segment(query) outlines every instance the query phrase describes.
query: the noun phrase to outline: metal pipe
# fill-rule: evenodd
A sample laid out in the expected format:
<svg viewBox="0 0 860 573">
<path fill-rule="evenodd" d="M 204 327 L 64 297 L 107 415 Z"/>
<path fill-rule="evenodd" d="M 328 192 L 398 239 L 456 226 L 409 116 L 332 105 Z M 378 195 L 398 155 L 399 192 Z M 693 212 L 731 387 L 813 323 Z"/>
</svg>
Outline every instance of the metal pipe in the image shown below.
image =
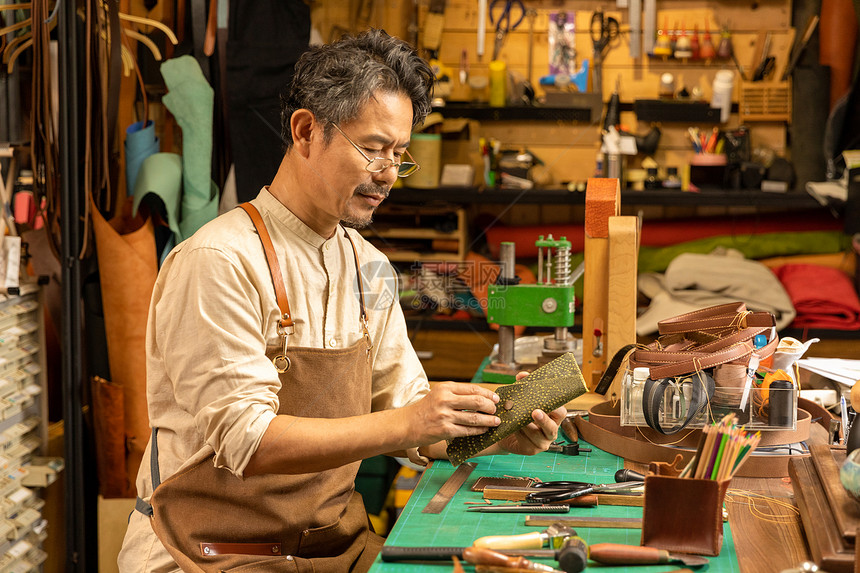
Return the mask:
<svg viewBox="0 0 860 573">
<path fill-rule="evenodd" d="M 62 316 L 61 337 L 63 348 L 61 360 L 63 416 L 64 420 L 66 569 L 69 573 L 94 571 L 97 566 L 89 561 L 95 547 L 92 506 L 86 498 L 86 480 L 85 429 L 82 405 L 83 388 L 81 302 L 81 266 L 78 257 L 81 244 L 81 203 L 79 193 L 81 179 L 80 175 L 78 99 L 80 75 L 77 64 L 78 51 L 76 6 L 75 2 L 61 2 L 59 16 L 59 48 L 58 52 L 59 84 L 64 93 L 59 97 L 60 150 L 60 209 L 63 221 L 61 228 Z"/>
<path fill-rule="evenodd" d="M 503 364 L 508 365 L 514 365 L 514 346 L 515 338 L 514 327 L 511 325 L 500 325 L 498 333 L 498 344 L 499 348 L 498 361 Z M 505 284 L 507 281 L 515 278 L 515 243 L 511 242 L 502 242 L 500 245 L 500 265 L 499 282 Z"/>
</svg>

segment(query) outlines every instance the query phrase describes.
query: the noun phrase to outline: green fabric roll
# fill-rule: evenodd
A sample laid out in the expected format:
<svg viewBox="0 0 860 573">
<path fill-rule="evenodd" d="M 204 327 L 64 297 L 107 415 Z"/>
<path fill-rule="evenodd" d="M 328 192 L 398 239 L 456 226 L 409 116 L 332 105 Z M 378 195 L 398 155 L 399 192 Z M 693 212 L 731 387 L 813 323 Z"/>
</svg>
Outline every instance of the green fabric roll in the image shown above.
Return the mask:
<svg viewBox="0 0 860 573">
<path fill-rule="evenodd" d="M 839 231 L 807 231 L 805 232 L 783 232 L 738 236 L 722 236 L 696 240 L 665 247 L 639 247 L 638 272 L 664 272 L 672 260 L 682 253 L 691 253 L 708 254 L 718 247 L 732 248 L 738 250 L 748 259 L 760 259 L 765 257 L 841 252 L 849 246 L 848 237 Z"/>
<path fill-rule="evenodd" d="M 579 367 L 572 353 L 567 353 L 538 368 L 525 378 L 517 383 L 499 387 L 496 392 L 500 398 L 495 413 L 501 420 L 501 424 L 480 435 L 460 437 L 448 441 L 447 452 L 450 462 L 456 466 L 493 444 L 514 433 L 532 422 L 531 412 L 536 409 L 550 412 L 588 391 Z"/>
<path fill-rule="evenodd" d="M 187 55 L 168 60 L 161 65 L 160 70 L 169 91 L 161 100 L 174 116 L 182 130 L 182 144 L 183 186 L 179 227 L 181 232 L 178 240 L 183 240 L 191 235 L 201 226 L 216 216 L 218 211 L 218 188 L 211 179 L 212 164 L 214 92 L 204 76 L 196 59 Z"/>
</svg>

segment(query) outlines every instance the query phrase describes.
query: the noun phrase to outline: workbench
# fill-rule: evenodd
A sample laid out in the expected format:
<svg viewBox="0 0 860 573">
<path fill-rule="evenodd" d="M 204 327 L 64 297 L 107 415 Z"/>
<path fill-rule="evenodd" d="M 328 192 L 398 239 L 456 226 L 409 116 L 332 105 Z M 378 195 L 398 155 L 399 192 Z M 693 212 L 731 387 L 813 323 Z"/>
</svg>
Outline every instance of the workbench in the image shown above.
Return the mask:
<svg viewBox="0 0 860 573">
<path fill-rule="evenodd" d="M 524 525 L 526 514 L 466 512 L 467 502 L 482 502 L 482 493 L 469 490 L 479 476 L 529 476 L 544 480 L 570 480 L 613 484 L 616 470 L 626 467 L 642 471 L 642 465 L 626 463 L 620 458 L 593 447 L 592 452 L 574 456 L 545 452 L 533 456 L 501 455 L 472 458 L 477 465 L 461 488 L 439 514 L 421 512 L 455 469 L 448 461 L 436 461 L 425 471 L 403 511 L 387 538 L 386 546 L 469 546 L 476 538 L 488 535 L 514 535 L 546 529 Z M 708 573 L 777 573 L 809 559 L 799 516 L 781 503 L 793 503 L 791 486 L 788 480 L 774 479 L 734 478 L 727 498 L 728 522 L 724 523 L 724 542 L 719 556 L 710 558 Z M 605 542 L 639 545 L 641 531 L 637 529 L 577 528 L 577 533 L 589 544 Z M 451 561 L 385 563 L 378 556 L 370 573 L 422 573 L 452 571 Z M 572 507 L 569 513 L 558 516 L 641 518 L 643 508 L 605 505 L 591 508 Z M 683 565 L 607 566 L 589 562 L 588 570 L 598 570 L 604 573 L 631 571 L 653 573 L 677 570 Z M 753 514 L 743 491 L 756 491 L 778 499 L 780 504 L 757 500 L 758 516 Z M 553 561 L 534 558 L 539 562 L 557 566 Z M 475 570 L 471 565 L 464 564 L 467 573 Z M 581 440 L 581 447 L 592 447 Z"/>
</svg>

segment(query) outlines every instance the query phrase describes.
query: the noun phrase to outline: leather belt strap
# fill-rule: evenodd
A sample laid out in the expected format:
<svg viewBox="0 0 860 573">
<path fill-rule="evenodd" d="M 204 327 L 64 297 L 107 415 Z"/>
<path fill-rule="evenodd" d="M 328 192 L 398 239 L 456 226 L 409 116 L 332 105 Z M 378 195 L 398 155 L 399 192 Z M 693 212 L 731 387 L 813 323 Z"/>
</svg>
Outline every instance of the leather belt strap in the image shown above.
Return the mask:
<svg viewBox="0 0 860 573">
<path fill-rule="evenodd" d="M 287 296 L 277 256 L 271 238 L 258 210 L 250 203 L 246 202 L 239 205 L 250 217 L 258 232 L 265 254 L 270 269 L 278 306 L 281 312 L 281 320 L 279 320 L 279 325 L 282 329 L 294 326 Z"/>
<path fill-rule="evenodd" d="M 628 460 L 645 464 L 656 461 L 671 463 L 679 453 L 684 463 L 688 462 L 694 454 L 700 431 L 692 431 L 681 440 L 665 443 L 668 438 L 646 427 L 621 426 L 617 412 L 607 401 L 593 406 L 589 411 L 588 417 L 576 416 L 575 423 L 581 438 L 596 447 Z M 826 429 L 832 416 L 829 412 L 813 402 L 798 397 L 798 410 L 797 429 L 793 431 L 762 431 L 762 447 L 800 442 L 808 440 L 812 419 Z M 809 455 L 804 453 L 791 455 L 773 454 L 754 454 L 743 464 L 736 475 L 740 477 L 786 477 L 788 473 L 788 463 L 790 459 Z"/>
<path fill-rule="evenodd" d="M 278 556 L 282 554 L 281 543 L 274 542 L 272 543 L 212 543 L 200 542 L 201 555 L 210 556 L 230 554 L 268 556 Z"/>
<path fill-rule="evenodd" d="M 762 327 L 771 327 L 775 325 L 775 320 L 772 314 L 765 312 L 747 312 L 743 303 L 727 303 L 679 315 L 659 322 L 659 329 L 661 334 L 668 334 L 677 332 L 700 331 L 724 331 L 728 324 L 733 324 L 735 328 Z"/>
</svg>

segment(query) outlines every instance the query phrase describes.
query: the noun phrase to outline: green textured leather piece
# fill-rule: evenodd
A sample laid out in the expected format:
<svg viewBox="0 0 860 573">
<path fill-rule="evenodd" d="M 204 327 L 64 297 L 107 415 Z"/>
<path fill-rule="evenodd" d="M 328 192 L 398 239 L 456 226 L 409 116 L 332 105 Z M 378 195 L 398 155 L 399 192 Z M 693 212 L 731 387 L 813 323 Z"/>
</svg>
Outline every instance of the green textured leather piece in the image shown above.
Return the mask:
<svg viewBox="0 0 860 573">
<path fill-rule="evenodd" d="M 579 367 L 572 353 L 567 353 L 538 368 L 521 381 L 513 384 L 499 387 L 496 391 L 500 399 L 495 413 L 501 420 L 501 424 L 480 435 L 454 438 L 448 441 L 447 452 L 450 461 L 455 467 L 490 446 L 524 427 L 532 421 L 531 412 L 536 409 L 550 412 L 585 393 L 587 389 Z"/>
</svg>

